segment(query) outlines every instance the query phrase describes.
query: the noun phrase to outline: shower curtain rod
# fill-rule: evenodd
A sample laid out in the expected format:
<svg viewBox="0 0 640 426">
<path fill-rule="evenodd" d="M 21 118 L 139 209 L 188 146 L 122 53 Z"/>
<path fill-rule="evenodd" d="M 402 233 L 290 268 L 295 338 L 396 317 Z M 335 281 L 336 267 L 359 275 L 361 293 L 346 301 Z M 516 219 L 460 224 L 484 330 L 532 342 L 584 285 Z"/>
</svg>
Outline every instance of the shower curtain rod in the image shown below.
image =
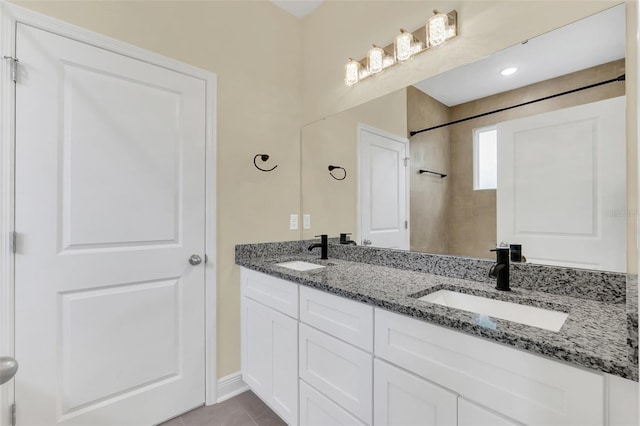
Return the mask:
<svg viewBox="0 0 640 426">
<path fill-rule="evenodd" d="M 625 81 L 625 74 L 621 75 L 621 76 L 608 80 L 574 89 L 537 99 L 511 106 L 494 110 L 446 123 L 416 131 L 410 131 L 410 136 L 448 126 L 460 123 L 474 119 L 494 114 L 508 110 L 520 107 L 558 97 L 607 84 L 616 82 Z"/>
</svg>

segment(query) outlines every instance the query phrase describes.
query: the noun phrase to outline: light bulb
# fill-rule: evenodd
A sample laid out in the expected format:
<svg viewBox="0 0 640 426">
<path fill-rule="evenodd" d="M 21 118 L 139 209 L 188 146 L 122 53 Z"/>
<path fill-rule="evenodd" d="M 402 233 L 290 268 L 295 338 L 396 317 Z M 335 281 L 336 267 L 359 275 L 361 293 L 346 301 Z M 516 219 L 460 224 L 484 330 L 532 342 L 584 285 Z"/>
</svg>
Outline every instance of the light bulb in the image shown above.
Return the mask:
<svg viewBox="0 0 640 426">
<path fill-rule="evenodd" d="M 509 67 L 502 70 L 501 70 L 500 74 L 503 76 L 508 76 L 513 74 L 519 70 L 515 67 Z"/>
<path fill-rule="evenodd" d="M 453 12 L 449 14 L 441 14 L 434 10 L 434 15 L 428 19 L 426 27 L 428 48 L 429 47 L 437 46 L 442 44 L 449 39 L 457 35 L 456 22 L 457 24 L 457 13 Z"/>
<path fill-rule="evenodd" d="M 382 71 L 384 67 L 384 61 L 385 53 L 383 49 L 374 45 L 368 52 L 367 57 L 367 68 L 369 73 L 374 74 L 378 73 Z"/>
<path fill-rule="evenodd" d="M 395 57 L 396 61 L 401 62 L 405 61 L 411 58 L 412 54 L 412 46 L 414 39 L 413 35 L 401 29 L 401 33 L 395 37 L 394 43 L 394 47 Z"/>
<path fill-rule="evenodd" d="M 359 82 L 360 77 L 361 63 L 350 58 L 345 67 L 345 85 L 352 86 Z"/>
</svg>

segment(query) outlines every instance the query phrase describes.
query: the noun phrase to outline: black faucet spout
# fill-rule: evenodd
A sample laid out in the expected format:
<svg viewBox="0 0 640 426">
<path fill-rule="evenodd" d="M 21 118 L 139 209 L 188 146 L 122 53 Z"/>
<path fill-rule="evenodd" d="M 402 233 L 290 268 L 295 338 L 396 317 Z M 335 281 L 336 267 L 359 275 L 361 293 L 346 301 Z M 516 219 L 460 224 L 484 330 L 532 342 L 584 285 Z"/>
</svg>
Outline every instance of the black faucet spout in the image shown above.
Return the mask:
<svg viewBox="0 0 640 426">
<path fill-rule="evenodd" d="M 347 245 L 357 245 L 357 243 L 349 238 L 350 233 L 341 233 L 340 236 L 340 241 L 339 239 L 340 244 Z"/>
<path fill-rule="evenodd" d="M 328 236 L 327 234 L 323 234 L 315 237 L 321 237 L 321 242 L 319 243 L 315 243 L 309 246 L 307 250 L 311 251 L 316 248 L 321 248 L 321 259 L 325 259 L 324 260 L 328 259 Z"/>
<path fill-rule="evenodd" d="M 489 273 L 490 277 L 496 278 L 496 289 L 502 291 L 510 291 L 510 275 L 509 252 L 509 248 L 503 248 L 501 247 L 491 251 L 496 251 L 497 262 L 490 268 Z"/>
</svg>

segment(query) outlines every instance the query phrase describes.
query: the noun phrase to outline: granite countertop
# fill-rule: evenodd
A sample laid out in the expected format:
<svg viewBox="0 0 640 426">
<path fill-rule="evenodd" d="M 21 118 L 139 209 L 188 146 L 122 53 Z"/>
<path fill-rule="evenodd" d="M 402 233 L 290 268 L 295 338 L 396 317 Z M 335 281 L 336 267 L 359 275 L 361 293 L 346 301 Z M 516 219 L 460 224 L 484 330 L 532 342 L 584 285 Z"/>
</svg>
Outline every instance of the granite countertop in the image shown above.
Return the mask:
<svg viewBox="0 0 640 426">
<path fill-rule="evenodd" d="M 511 292 L 502 292 L 494 289 L 495 285 L 480 282 L 333 258 L 321 261 L 317 255 L 290 254 L 236 258 L 236 263 L 244 267 L 361 302 L 508 345 L 534 353 L 580 366 L 638 381 L 637 344 L 635 363 L 629 355 L 628 338 L 632 328 L 628 323 L 629 304 L 605 302 L 513 287 Z M 558 333 L 501 319 L 481 317 L 477 314 L 421 301 L 416 298 L 441 289 L 447 289 L 565 312 L 570 315 Z M 301 272 L 278 266 L 274 264 L 293 260 L 302 260 L 328 266 L 321 269 Z"/>
</svg>

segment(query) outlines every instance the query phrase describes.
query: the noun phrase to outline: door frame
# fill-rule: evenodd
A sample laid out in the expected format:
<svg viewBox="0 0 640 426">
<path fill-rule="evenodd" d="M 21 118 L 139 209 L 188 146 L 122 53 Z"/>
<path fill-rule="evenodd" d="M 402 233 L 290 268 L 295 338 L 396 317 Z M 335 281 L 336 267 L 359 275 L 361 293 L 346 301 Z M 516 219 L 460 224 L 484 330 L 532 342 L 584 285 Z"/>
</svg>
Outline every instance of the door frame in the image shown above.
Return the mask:
<svg viewBox="0 0 640 426">
<path fill-rule="evenodd" d="M 209 260 L 205 266 L 205 405 L 216 404 L 217 390 L 216 351 L 217 347 L 216 318 L 217 291 L 216 280 L 217 239 L 216 220 L 216 111 L 217 78 L 216 74 L 143 49 L 81 28 L 76 26 L 0 0 L 0 291 L 0 355 L 15 355 L 14 338 L 14 256 L 11 249 L 11 239 L 14 228 L 15 192 L 15 88 L 10 73 L 10 61 L 2 57 L 15 57 L 16 25 L 21 23 L 138 60 L 202 80 L 206 85 L 205 176 L 205 252 Z M 8 406 L 14 402 L 14 386 L 6 385 L 0 387 L 0 413 L 9 413 Z M 0 417 L 0 426 L 10 425 L 10 420 L 6 414 Z"/>
<path fill-rule="evenodd" d="M 410 146 L 409 139 L 371 126 L 358 121 L 357 126 L 357 182 L 357 203 L 356 210 L 357 214 L 356 229 L 356 241 L 362 242 L 362 213 L 361 173 L 361 155 L 363 148 L 362 132 L 366 132 L 378 135 L 385 138 L 399 142 L 405 145 L 405 154 L 407 159 L 410 163 Z M 407 227 L 405 237 L 406 250 L 410 250 L 410 231 L 411 227 L 410 214 L 410 164 L 405 165 L 405 202 Z"/>
</svg>

